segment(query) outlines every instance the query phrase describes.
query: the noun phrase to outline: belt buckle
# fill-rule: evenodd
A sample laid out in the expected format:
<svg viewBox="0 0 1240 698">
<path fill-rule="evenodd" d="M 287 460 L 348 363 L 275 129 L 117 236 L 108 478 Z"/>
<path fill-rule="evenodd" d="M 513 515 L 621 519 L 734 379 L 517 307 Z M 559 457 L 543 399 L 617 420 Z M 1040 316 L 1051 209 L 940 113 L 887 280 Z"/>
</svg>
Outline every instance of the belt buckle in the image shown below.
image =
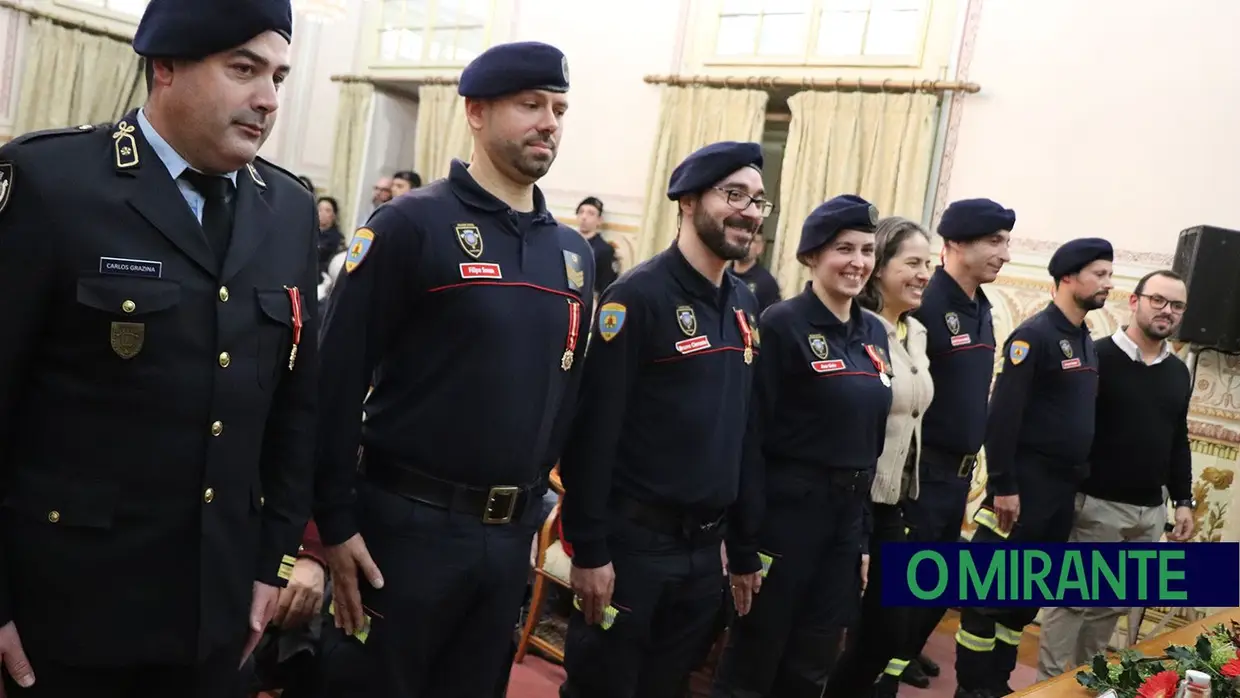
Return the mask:
<svg viewBox="0 0 1240 698">
<path fill-rule="evenodd" d="M 958 477 L 963 479 L 972 476 L 972 472 L 977 462 L 977 454 L 971 454 L 963 457 L 961 460 L 958 470 Z"/>
<path fill-rule="evenodd" d="M 489 489 L 485 510 L 482 517 L 482 523 L 494 525 L 510 523 L 513 517 L 521 488 L 513 486 L 496 486 Z"/>
</svg>

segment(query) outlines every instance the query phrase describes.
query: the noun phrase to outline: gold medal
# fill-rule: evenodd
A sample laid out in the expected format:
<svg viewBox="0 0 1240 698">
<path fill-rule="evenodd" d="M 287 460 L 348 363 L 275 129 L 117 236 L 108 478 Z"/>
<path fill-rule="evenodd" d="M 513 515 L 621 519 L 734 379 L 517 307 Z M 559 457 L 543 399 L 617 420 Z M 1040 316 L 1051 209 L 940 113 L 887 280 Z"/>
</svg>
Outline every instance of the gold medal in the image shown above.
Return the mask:
<svg viewBox="0 0 1240 698">
<path fill-rule="evenodd" d="M 743 353 L 744 362 L 747 364 L 752 364 L 753 358 L 753 350 L 751 346 L 746 346 Z"/>
<path fill-rule="evenodd" d="M 566 350 L 562 356 L 561 365 L 562 370 L 566 371 L 570 370 L 573 364 L 574 356 L 572 350 Z"/>
</svg>

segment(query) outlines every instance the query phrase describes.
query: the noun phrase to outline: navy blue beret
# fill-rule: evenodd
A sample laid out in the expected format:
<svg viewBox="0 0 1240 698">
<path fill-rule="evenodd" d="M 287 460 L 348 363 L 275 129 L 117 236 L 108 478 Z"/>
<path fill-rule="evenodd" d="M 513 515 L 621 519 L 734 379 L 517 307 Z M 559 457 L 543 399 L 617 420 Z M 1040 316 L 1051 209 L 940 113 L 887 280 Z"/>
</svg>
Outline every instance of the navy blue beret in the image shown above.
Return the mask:
<svg viewBox="0 0 1240 698">
<path fill-rule="evenodd" d="M 292 32 L 292 12 L 290 0 L 150 0 L 135 34 L 132 45 L 137 54 L 150 58 L 183 59 L 199 59 L 240 46 L 268 31 L 275 31 L 291 42 Z"/>
<path fill-rule="evenodd" d="M 798 256 L 810 253 L 828 243 L 842 230 L 856 230 L 866 232 L 873 232 L 879 219 L 878 210 L 874 205 L 858 196 L 852 195 L 841 195 L 828 200 L 813 210 L 803 224 L 797 252 Z"/>
<path fill-rule="evenodd" d="M 938 233 L 944 240 L 965 241 L 993 234 L 1002 230 L 1010 231 L 1014 229 L 1016 218 L 1015 212 L 989 199 L 980 198 L 957 201 L 950 204 L 942 216 L 938 228 Z"/>
<path fill-rule="evenodd" d="M 1069 241 L 1058 248 L 1052 256 L 1048 265 L 1048 271 L 1053 279 L 1059 279 L 1078 272 L 1084 267 L 1097 260 L 1113 261 L 1113 248 L 1109 241 L 1099 238 L 1082 238 Z"/>
<path fill-rule="evenodd" d="M 569 89 L 569 73 L 566 56 L 558 49 L 545 43 L 533 42 L 516 42 L 493 46 L 478 56 L 465 67 L 459 79 L 458 92 L 463 97 L 475 99 L 491 99 L 527 90 L 543 90 L 565 94 Z"/>
<path fill-rule="evenodd" d="M 669 179 L 667 195 L 670 200 L 677 201 L 683 196 L 704 191 L 739 169 L 749 166 L 761 170 L 763 163 L 761 144 L 750 142 L 722 141 L 705 146 L 687 156 L 673 171 Z"/>
</svg>

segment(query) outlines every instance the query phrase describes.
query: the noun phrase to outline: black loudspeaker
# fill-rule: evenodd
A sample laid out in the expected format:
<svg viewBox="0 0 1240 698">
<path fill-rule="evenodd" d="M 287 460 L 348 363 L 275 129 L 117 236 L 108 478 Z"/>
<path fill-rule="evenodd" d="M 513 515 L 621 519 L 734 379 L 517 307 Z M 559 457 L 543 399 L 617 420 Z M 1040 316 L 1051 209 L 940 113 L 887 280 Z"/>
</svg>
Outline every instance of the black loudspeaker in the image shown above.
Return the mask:
<svg viewBox="0 0 1240 698">
<path fill-rule="evenodd" d="M 1192 344 L 1225 352 L 1240 352 L 1240 232 L 1211 226 L 1195 226 L 1179 233 L 1172 269 L 1185 279 L 1188 290 L 1188 304 L 1177 339 Z"/>
</svg>

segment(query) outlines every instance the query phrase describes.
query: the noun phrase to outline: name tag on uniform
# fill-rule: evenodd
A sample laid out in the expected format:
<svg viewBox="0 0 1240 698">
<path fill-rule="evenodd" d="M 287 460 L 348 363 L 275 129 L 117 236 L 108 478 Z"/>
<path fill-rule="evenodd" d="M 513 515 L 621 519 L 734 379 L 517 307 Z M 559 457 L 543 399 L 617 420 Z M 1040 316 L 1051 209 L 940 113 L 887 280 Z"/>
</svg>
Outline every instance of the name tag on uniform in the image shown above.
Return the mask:
<svg viewBox="0 0 1240 698">
<path fill-rule="evenodd" d="M 136 276 L 150 278 L 162 278 L 162 262 L 154 261 L 119 258 L 101 257 L 99 261 L 99 273 L 107 275 Z"/>
<path fill-rule="evenodd" d="M 1064 370 L 1072 369 L 1080 367 L 1081 363 L 1080 358 L 1074 358 L 1061 361 L 1061 368 Z"/>
<path fill-rule="evenodd" d="M 970 344 L 971 342 L 971 338 L 969 334 L 955 335 L 951 339 L 951 345 L 954 347 L 958 347 Z"/>
<path fill-rule="evenodd" d="M 497 264 L 491 263 L 460 263 L 460 269 L 461 277 L 464 279 L 476 278 L 497 279 L 502 279 L 501 267 Z"/>
<path fill-rule="evenodd" d="M 711 347 L 709 337 L 705 336 L 699 336 L 688 339 L 679 341 L 675 345 L 676 350 L 682 354 L 691 354 Z"/>
<path fill-rule="evenodd" d="M 844 361 L 838 360 L 816 361 L 811 363 L 812 369 L 818 373 L 828 373 L 842 370 L 846 367 Z"/>
</svg>

